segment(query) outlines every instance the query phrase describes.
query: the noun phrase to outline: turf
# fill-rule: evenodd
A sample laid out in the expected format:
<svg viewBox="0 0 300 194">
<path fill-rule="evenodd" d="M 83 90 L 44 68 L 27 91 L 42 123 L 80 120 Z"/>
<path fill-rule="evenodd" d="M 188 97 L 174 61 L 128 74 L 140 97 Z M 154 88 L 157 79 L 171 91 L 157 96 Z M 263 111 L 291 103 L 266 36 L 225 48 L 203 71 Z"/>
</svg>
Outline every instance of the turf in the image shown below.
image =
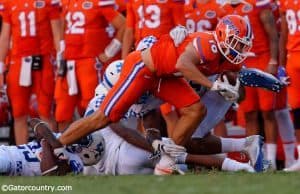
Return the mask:
<svg viewBox="0 0 300 194">
<path fill-rule="evenodd" d="M 177 175 L 173 176 L 162 177 L 149 175 L 147 176 L 115 176 L 91 177 L 77 176 L 55 177 L 0 177 L 0 186 L 5 184 L 22 185 L 50 185 L 54 186 L 59 185 L 68 185 L 72 186 L 72 191 L 60 192 L 53 192 L 56 193 L 63 193 L 88 194 L 92 193 L 107 194 L 197 194 L 201 193 L 206 194 L 214 193 L 229 194 L 292 194 L 300 192 L 300 173 L 289 173 L 289 174 L 281 172 L 273 173 L 252 174 L 242 173 L 207 172 L 195 175 L 193 174 L 182 176 Z M 30 193 L 22 191 L 16 192 L 9 191 L 4 193 Z M 40 192 L 36 191 L 31 193 L 50 193 L 52 192 Z M 0 190 L 0 194 L 5 192 Z"/>
</svg>

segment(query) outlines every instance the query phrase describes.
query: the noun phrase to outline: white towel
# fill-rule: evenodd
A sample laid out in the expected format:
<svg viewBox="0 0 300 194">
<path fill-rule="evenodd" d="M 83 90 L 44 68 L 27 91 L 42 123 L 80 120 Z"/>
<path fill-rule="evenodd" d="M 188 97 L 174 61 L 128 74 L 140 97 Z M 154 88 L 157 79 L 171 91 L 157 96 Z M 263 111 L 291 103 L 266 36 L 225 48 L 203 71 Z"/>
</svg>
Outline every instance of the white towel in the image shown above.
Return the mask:
<svg viewBox="0 0 300 194">
<path fill-rule="evenodd" d="M 20 86 L 24 86 L 26 87 L 31 86 L 32 82 L 31 68 L 32 64 L 32 57 L 30 56 L 26 56 L 28 57 L 23 57 L 22 60 L 21 64 L 21 68 L 19 80 L 19 84 Z"/>
<path fill-rule="evenodd" d="M 78 89 L 76 76 L 75 67 L 75 61 L 73 60 L 69 60 L 71 61 L 67 61 L 67 81 L 69 88 L 68 92 L 70 96 L 78 94 Z"/>
</svg>

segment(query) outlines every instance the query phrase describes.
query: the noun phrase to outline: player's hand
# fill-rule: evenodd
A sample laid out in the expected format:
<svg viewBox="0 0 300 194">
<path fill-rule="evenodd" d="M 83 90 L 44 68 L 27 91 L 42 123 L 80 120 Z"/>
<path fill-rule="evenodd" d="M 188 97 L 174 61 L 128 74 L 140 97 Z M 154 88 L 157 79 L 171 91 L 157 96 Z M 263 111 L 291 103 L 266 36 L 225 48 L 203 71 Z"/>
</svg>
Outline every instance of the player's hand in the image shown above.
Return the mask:
<svg viewBox="0 0 300 194">
<path fill-rule="evenodd" d="M 183 26 L 179 25 L 177 26 L 172 29 L 171 30 L 169 34 L 171 38 L 172 38 L 174 43 L 176 47 L 180 45 L 184 40 L 188 34 L 188 32 L 186 28 Z"/>
<path fill-rule="evenodd" d="M 286 70 L 283 66 L 279 66 L 278 69 L 277 76 L 282 83 L 287 86 L 288 85 L 290 84 L 290 77 L 287 75 Z"/>
<path fill-rule="evenodd" d="M 163 153 L 170 155 L 170 153 L 184 152 L 186 151 L 185 147 L 177 145 L 173 142 L 169 141 L 168 142 L 159 140 L 154 140 L 152 144 L 152 146 L 157 153 L 157 151 Z"/>
<path fill-rule="evenodd" d="M 105 62 L 109 61 L 110 58 L 108 56 L 107 57 L 105 53 L 101 53 L 98 57 L 98 59 L 101 61 L 99 62 L 107 63 Z"/>
<path fill-rule="evenodd" d="M 230 84 L 228 80 L 226 75 L 223 75 L 223 82 L 221 79 L 217 79 L 213 84 L 212 88 L 209 90 L 214 91 L 216 91 L 220 93 L 226 100 L 233 102 L 237 101 L 237 100 L 239 97 L 239 93 L 238 91 L 240 86 L 240 82 L 237 78 L 236 83 L 234 86 Z"/>
</svg>

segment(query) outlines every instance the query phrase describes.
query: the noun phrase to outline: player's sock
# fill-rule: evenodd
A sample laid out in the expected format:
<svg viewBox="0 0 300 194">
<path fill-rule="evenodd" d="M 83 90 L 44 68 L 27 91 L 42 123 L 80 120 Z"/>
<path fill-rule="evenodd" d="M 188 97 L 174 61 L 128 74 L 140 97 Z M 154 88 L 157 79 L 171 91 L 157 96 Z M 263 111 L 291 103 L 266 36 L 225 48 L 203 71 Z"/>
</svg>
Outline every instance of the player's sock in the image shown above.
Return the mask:
<svg viewBox="0 0 300 194">
<path fill-rule="evenodd" d="M 287 168 L 291 166 L 295 161 L 294 152 L 295 154 L 295 143 L 293 142 L 291 143 L 283 143 L 283 147 L 285 156 L 285 168 Z"/>
<path fill-rule="evenodd" d="M 300 162 L 300 143 L 298 141 L 297 146 L 298 159 Z"/>
<path fill-rule="evenodd" d="M 276 153 L 277 145 L 272 143 L 267 143 L 265 144 L 266 154 L 266 159 L 270 161 L 271 163 L 271 168 L 274 170 L 276 170 Z"/>
<path fill-rule="evenodd" d="M 245 147 L 246 139 L 244 138 L 219 138 L 221 139 L 222 149 L 222 153 L 233 152 L 238 151 L 242 151 Z"/>
<path fill-rule="evenodd" d="M 288 109 L 283 109 L 281 110 L 277 110 L 275 113 L 276 119 L 278 124 L 278 128 L 280 136 L 283 142 L 294 142 L 295 140 L 295 132 L 292 120 L 291 119 L 290 114 Z"/>
<path fill-rule="evenodd" d="M 244 163 L 238 162 L 234 160 L 227 158 L 225 158 L 222 164 L 222 165 L 221 169 L 225 171 L 237 171 L 244 170 L 248 172 L 254 172 L 253 166 L 252 168 L 248 163 Z"/>
</svg>

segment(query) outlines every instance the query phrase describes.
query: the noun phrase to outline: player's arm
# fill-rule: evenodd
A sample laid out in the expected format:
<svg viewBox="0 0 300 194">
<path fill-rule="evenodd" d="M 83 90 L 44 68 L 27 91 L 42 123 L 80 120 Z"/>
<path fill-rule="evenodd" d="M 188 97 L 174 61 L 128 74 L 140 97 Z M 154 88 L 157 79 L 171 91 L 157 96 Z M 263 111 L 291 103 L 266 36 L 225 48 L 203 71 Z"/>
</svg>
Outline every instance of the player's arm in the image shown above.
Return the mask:
<svg viewBox="0 0 300 194">
<path fill-rule="evenodd" d="M 52 32 L 54 40 L 55 47 L 56 51 L 60 51 L 62 48 L 61 49 L 61 44 L 60 44 L 63 39 L 63 36 L 62 23 L 61 19 L 54 19 L 56 20 L 51 20 L 51 24 Z"/>
<path fill-rule="evenodd" d="M 200 72 L 196 66 L 198 63 L 199 65 L 199 58 L 197 52 L 193 46 L 192 43 L 188 43 L 190 44 L 186 47 L 186 50 L 182 53 L 177 61 L 176 65 L 176 69 L 182 73 L 186 79 L 187 79 L 208 88 L 212 88 L 213 84 L 204 74 Z"/>
<path fill-rule="evenodd" d="M 112 123 L 114 124 L 110 124 L 110 128 L 119 136 L 129 143 L 137 147 L 147 151 L 149 152 L 153 152 L 154 151 L 151 145 L 152 144 L 149 144 L 143 135 L 136 130 L 128 128 L 126 128 L 120 124 L 118 123 Z"/>
<path fill-rule="evenodd" d="M 125 19 L 123 15 L 118 12 L 113 9 L 115 8 L 104 8 L 103 11 L 104 16 L 108 22 L 110 22 L 112 26 L 116 29 L 116 34 L 115 36 L 107 46 L 105 47 L 104 52 L 99 55 L 99 59 L 103 62 L 106 62 L 118 54 L 122 47 L 122 45 L 123 37 L 125 29 Z"/>
<path fill-rule="evenodd" d="M 134 18 L 134 14 L 131 6 L 131 2 L 128 2 L 126 6 L 127 7 L 126 24 L 123 40 L 122 51 L 122 59 L 126 59 L 125 58 L 131 51 L 134 44 L 134 22 L 135 22 Z"/>
<path fill-rule="evenodd" d="M 278 33 L 276 29 L 276 25 L 272 11 L 269 9 L 262 9 L 260 13 L 260 19 L 262 23 L 268 38 L 269 38 L 270 59 L 267 69 L 267 73 L 268 72 L 274 75 L 277 73 L 278 61 Z"/>
<path fill-rule="evenodd" d="M 279 64 L 285 67 L 286 65 L 286 61 L 287 51 L 286 47 L 288 35 L 288 25 L 286 19 L 286 13 L 284 12 L 280 12 L 281 25 L 280 29 L 281 29 L 280 33 L 279 46 Z"/>
<path fill-rule="evenodd" d="M 11 25 L 5 22 L 3 22 L 2 27 L 0 38 L 0 73 L 0 89 L 3 86 L 4 82 L 4 73 L 6 68 L 5 67 L 5 62 L 4 62 L 9 49 L 10 36 L 11 30 Z"/>
</svg>

